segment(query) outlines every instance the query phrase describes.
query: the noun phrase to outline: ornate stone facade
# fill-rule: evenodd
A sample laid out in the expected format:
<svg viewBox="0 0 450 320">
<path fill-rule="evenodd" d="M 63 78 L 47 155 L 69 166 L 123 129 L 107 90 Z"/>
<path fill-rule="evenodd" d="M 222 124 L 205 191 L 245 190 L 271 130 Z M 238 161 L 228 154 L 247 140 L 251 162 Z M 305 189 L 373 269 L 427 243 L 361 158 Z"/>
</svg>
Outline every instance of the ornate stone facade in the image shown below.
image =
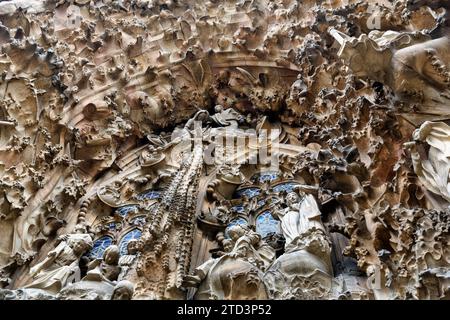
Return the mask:
<svg viewBox="0 0 450 320">
<path fill-rule="evenodd" d="M 375 2 L 363 0 L 296 1 L 238 0 L 215 1 L 179 0 L 73 0 L 23 1 L 0 1 L 0 299 L 91 299 L 450 299 L 450 210 L 449 167 L 450 145 L 450 7 L 447 1 L 404 0 Z"/>
</svg>

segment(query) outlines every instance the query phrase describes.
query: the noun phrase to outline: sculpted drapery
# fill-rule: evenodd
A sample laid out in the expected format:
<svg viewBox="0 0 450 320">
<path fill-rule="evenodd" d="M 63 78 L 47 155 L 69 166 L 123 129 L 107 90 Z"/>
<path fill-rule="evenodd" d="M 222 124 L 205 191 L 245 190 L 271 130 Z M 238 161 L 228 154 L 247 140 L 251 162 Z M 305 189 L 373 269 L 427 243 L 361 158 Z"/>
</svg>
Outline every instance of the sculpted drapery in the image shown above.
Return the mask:
<svg viewBox="0 0 450 320">
<path fill-rule="evenodd" d="M 287 208 L 280 210 L 276 210 L 275 213 L 279 218 L 281 222 L 281 226 L 285 240 L 286 238 L 285 246 L 287 250 L 294 250 L 296 245 L 296 241 L 307 233 L 316 230 L 325 230 L 321 220 L 321 214 L 316 201 L 313 196 L 309 194 L 305 195 L 301 198 L 297 193 L 291 192 L 286 196 Z"/>
<path fill-rule="evenodd" d="M 431 122 L 427 121 L 420 126 L 413 134 L 413 142 L 408 144 L 411 149 L 411 155 L 415 172 L 426 189 L 444 198 L 445 200 L 450 201 L 450 186 L 449 182 L 450 170 L 450 126 L 442 122 Z"/>
</svg>

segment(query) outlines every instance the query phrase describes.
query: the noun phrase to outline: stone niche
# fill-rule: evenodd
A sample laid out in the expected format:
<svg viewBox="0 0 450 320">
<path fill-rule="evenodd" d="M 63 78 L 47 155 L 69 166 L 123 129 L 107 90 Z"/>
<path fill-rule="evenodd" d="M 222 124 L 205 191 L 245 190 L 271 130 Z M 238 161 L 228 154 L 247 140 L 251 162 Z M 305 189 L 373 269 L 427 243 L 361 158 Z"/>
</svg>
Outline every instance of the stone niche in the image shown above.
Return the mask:
<svg viewBox="0 0 450 320">
<path fill-rule="evenodd" d="M 0 300 L 244 299 L 449 299 L 450 147 L 450 9 L 448 1 L 405 0 L 391 1 L 348 0 L 313 1 L 224 0 L 20 1 L 0 1 Z"/>
</svg>

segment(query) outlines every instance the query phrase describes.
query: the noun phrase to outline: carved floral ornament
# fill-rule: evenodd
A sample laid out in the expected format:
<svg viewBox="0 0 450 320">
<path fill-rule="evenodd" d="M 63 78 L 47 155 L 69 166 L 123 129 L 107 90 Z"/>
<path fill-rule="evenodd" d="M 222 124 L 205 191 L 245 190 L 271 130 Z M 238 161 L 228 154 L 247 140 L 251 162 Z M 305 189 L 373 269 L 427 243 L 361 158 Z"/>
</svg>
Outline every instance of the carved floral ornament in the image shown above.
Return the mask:
<svg viewBox="0 0 450 320">
<path fill-rule="evenodd" d="M 444 299 L 448 298 L 449 222 L 448 156 L 450 76 L 448 1 L 400 1 L 378 4 L 367 1 L 157 1 L 11 1 L 0 2 L 0 93 L 0 299 Z"/>
</svg>

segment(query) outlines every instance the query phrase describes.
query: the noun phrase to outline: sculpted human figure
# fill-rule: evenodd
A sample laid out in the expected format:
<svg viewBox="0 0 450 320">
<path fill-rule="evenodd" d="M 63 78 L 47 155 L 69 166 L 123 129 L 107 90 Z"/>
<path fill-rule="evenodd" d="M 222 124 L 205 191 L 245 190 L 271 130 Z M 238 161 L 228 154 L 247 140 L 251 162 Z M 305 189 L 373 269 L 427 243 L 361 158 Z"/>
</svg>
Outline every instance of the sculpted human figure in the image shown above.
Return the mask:
<svg viewBox="0 0 450 320">
<path fill-rule="evenodd" d="M 183 128 L 176 128 L 172 134 L 171 145 L 177 145 L 174 149 L 178 149 L 182 150 L 187 146 L 189 149 L 191 142 L 192 138 L 202 139 L 205 132 L 210 128 L 203 128 L 203 124 L 210 122 L 210 116 L 208 110 L 200 110 L 195 113 L 195 115 L 186 122 Z"/>
<path fill-rule="evenodd" d="M 132 268 L 138 256 L 140 251 L 142 248 L 142 244 L 139 240 L 135 239 L 133 239 L 128 242 L 127 249 L 127 254 L 125 255 L 120 256 L 119 263 L 119 265 L 121 269 L 121 271 L 118 278 L 120 280 L 125 279 L 129 273 L 130 272 L 135 272 Z"/>
<path fill-rule="evenodd" d="M 262 280 L 263 272 L 275 257 L 275 251 L 269 246 L 261 241 L 260 235 L 252 231 L 241 226 L 237 225 L 230 228 L 228 232 L 230 239 L 224 240 L 224 249 L 226 253 L 222 256 L 218 258 L 209 260 L 195 269 L 195 275 L 186 277 L 184 285 L 187 287 L 192 286 L 199 286 L 194 299 L 247 299 L 266 298 L 265 286 Z"/>
<path fill-rule="evenodd" d="M 111 300 L 131 300 L 132 297 L 134 292 L 134 284 L 129 281 L 125 280 L 123 280 L 118 282 L 114 288 L 113 295 L 112 293 Z"/>
<path fill-rule="evenodd" d="M 450 162 L 448 158 L 450 154 L 450 126 L 443 122 L 434 122 L 426 121 L 413 133 L 413 141 L 405 144 L 405 147 L 410 149 L 414 171 L 419 178 L 420 182 L 424 185 L 426 189 L 440 196 L 447 201 L 450 201 Z"/>
<path fill-rule="evenodd" d="M 188 287 L 198 287 L 203 280 L 205 279 L 212 267 L 220 258 L 213 258 L 206 261 L 201 265 L 195 268 L 193 275 L 187 275 L 184 280 L 183 286 Z M 224 251 L 222 256 L 228 253 L 233 249 L 234 243 L 231 239 L 225 239 L 222 243 Z"/>
<path fill-rule="evenodd" d="M 238 225 L 230 228 L 228 232 L 234 244 L 233 250 L 229 253 L 229 257 L 244 259 L 253 264 L 263 271 L 269 266 L 275 257 L 275 253 L 274 249 L 262 241 L 261 235 L 249 229 L 245 229 Z"/>
<path fill-rule="evenodd" d="M 273 212 L 278 217 L 281 222 L 281 227 L 286 240 L 285 245 L 286 251 L 291 251 L 296 249 L 297 243 L 306 233 L 316 230 L 326 231 L 320 219 L 321 214 L 316 201 L 312 195 L 305 195 L 302 200 L 296 192 L 290 192 L 286 197 L 286 201 L 287 207 L 283 209 L 278 209 Z"/>
<path fill-rule="evenodd" d="M 104 252 L 102 260 L 95 260 L 87 267 L 90 269 L 82 280 L 73 284 L 70 284 L 61 290 L 57 297 L 58 299 L 65 300 L 76 300 L 80 299 L 97 300 L 106 300 L 111 298 L 118 277 L 120 272 L 120 267 L 118 266 L 120 254 L 118 246 L 114 245 L 110 245 Z"/>
<path fill-rule="evenodd" d="M 338 55 L 343 58 L 355 75 L 362 77 L 367 77 L 387 85 L 392 89 L 400 101 L 414 103 L 414 113 L 424 114 L 421 118 L 417 115 L 411 120 L 419 124 L 428 119 L 441 119 L 450 117 L 450 111 L 448 107 L 450 102 L 450 54 L 448 50 L 450 46 L 450 33 L 448 29 L 448 3 L 441 2 L 441 6 L 446 6 L 447 11 L 443 17 L 438 18 L 445 22 L 431 33 L 419 32 L 372 31 L 369 35 L 363 35 L 357 39 L 346 35 L 334 29 L 330 29 L 330 34 L 342 45 Z"/>
<path fill-rule="evenodd" d="M 295 101 L 300 103 L 304 102 L 308 94 L 308 87 L 304 82 L 301 76 L 302 75 L 299 75 L 296 81 L 292 84 L 289 95 L 289 101 Z"/>
<path fill-rule="evenodd" d="M 193 133 L 196 128 L 195 127 L 195 123 L 198 122 L 202 123 L 206 122 L 211 119 L 210 118 L 209 112 L 206 110 L 199 110 L 192 118 L 187 121 L 184 127 L 184 129 L 191 133 Z"/>
<path fill-rule="evenodd" d="M 285 240 L 285 252 L 273 263 L 265 274 L 264 279 L 268 288 L 269 296 L 274 299 L 286 299 L 325 298 L 331 291 L 332 274 L 331 261 L 331 242 L 321 221 L 319 207 L 312 194 L 302 194 L 301 198 L 296 191 L 291 191 L 285 198 L 286 208 L 277 208 L 273 213 L 281 222 L 281 227 Z"/>
<path fill-rule="evenodd" d="M 109 282 L 117 280 L 120 272 L 120 267 L 118 266 L 120 254 L 118 246 L 112 245 L 105 249 L 102 260 L 100 261 L 97 260 L 88 266 L 89 270 L 86 275 L 82 280 L 99 281 L 104 281 Z"/>
<path fill-rule="evenodd" d="M 45 259 L 30 269 L 30 274 L 33 275 L 33 282 L 24 288 L 33 288 L 45 290 L 53 294 L 56 294 L 70 282 L 80 276 L 80 270 L 78 264 L 82 255 L 92 247 L 92 240 L 89 234 L 71 234 L 66 237 L 66 240 L 60 243 L 54 250 L 50 251 Z"/>
<path fill-rule="evenodd" d="M 215 113 L 211 118 L 215 124 L 222 127 L 226 127 L 237 128 L 239 123 L 243 121 L 245 119 L 242 115 L 232 108 L 224 109 L 223 105 L 216 105 L 214 109 Z"/>
</svg>

